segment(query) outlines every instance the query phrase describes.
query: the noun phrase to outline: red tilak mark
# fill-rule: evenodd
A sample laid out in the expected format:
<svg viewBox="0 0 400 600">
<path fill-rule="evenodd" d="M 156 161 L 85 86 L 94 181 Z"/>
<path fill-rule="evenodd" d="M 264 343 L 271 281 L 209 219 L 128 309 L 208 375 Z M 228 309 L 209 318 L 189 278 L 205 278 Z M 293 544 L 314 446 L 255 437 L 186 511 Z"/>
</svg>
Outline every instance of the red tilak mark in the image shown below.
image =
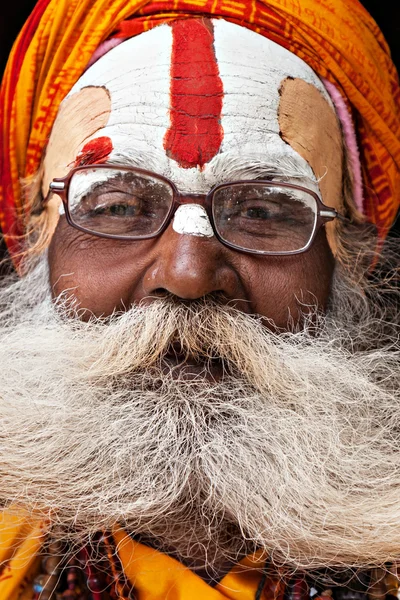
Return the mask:
<svg viewBox="0 0 400 600">
<path fill-rule="evenodd" d="M 171 75 L 170 126 L 164 138 L 164 145 L 167 155 L 179 163 L 181 167 L 189 168 L 198 166 L 202 167 L 216 155 L 221 145 L 223 137 L 223 129 L 220 122 L 222 109 L 223 89 L 213 46 L 214 38 L 212 24 L 208 19 L 182 19 L 171 23 L 173 36 Z"/>
<path fill-rule="evenodd" d="M 113 149 L 113 146 L 110 138 L 106 136 L 102 136 L 89 141 L 78 154 L 75 161 L 75 166 L 82 166 L 105 162 L 108 158 Z"/>
</svg>

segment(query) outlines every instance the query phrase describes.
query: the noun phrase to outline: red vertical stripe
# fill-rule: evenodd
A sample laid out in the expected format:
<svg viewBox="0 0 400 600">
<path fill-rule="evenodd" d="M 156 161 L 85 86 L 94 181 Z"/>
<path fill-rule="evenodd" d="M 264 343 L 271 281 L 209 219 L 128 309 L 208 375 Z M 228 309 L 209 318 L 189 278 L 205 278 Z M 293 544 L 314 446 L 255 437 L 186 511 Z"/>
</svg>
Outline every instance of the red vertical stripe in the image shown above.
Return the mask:
<svg viewBox="0 0 400 600">
<path fill-rule="evenodd" d="M 171 74 L 170 126 L 164 138 L 164 146 L 169 156 L 185 168 L 202 167 L 218 153 L 223 137 L 221 119 L 223 88 L 214 51 L 214 37 L 212 24 L 209 19 L 183 19 L 171 22 L 173 36 Z"/>
</svg>

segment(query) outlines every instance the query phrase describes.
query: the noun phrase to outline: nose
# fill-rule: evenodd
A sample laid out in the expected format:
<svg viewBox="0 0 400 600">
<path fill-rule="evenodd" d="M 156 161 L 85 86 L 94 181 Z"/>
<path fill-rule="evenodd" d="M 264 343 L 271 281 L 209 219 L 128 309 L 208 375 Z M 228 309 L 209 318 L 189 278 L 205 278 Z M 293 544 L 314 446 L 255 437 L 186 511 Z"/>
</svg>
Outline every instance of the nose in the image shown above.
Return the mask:
<svg viewBox="0 0 400 600">
<path fill-rule="evenodd" d="M 239 277 L 235 268 L 227 258 L 226 250 L 215 237 L 204 237 L 197 235 L 189 235 L 177 233 L 170 224 L 168 228 L 158 240 L 155 259 L 144 276 L 143 285 L 145 294 L 149 296 L 169 293 L 183 300 L 195 300 L 212 293 L 218 292 L 228 299 L 234 299 L 243 297 Z"/>
</svg>

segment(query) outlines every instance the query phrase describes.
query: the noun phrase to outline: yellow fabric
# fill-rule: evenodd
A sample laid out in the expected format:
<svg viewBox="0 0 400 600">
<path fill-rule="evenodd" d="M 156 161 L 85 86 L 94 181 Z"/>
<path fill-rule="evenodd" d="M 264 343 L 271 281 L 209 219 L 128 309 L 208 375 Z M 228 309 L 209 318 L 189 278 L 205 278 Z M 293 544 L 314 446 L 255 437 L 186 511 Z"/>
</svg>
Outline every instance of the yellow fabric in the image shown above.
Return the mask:
<svg viewBox="0 0 400 600">
<path fill-rule="evenodd" d="M 141 544 L 133 540 L 121 528 L 113 532 L 119 558 L 124 569 L 124 573 L 134 588 L 137 600 L 254 600 L 257 589 L 261 579 L 265 562 L 256 555 L 244 559 L 237 565 L 213 588 L 209 585 L 196 574 L 173 558 Z"/>
<path fill-rule="evenodd" d="M 8 510 L 0 514 L 0 600 L 22 600 L 26 598 L 25 594 L 27 584 L 31 585 L 33 577 L 36 572 L 40 559 L 38 555 L 44 539 L 45 527 L 43 521 L 34 521 L 23 513 L 19 513 L 15 510 Z"/>
<path fill-rule="evenodd" d="M 124 573 L 135 591 L 135 599 L 140 600 L 253 600 L 260 582 L 265 563 L 257 554 L 247 557 L 238 563 L 215 587 L 211 587 L 196 574 L 173 558 L 132 540 L 122 529 L 118 528 L 113 533 L 120 561 L 123 567 Z M 45 536 L 46 526 L 41 520 L 34 521 L 23 512 L 8 510 L 0 514 L 0 600 L 27 600 L 32 598 L 32 582 L 38 571 L 40 559 L 40 552 Z"/>
</svg>

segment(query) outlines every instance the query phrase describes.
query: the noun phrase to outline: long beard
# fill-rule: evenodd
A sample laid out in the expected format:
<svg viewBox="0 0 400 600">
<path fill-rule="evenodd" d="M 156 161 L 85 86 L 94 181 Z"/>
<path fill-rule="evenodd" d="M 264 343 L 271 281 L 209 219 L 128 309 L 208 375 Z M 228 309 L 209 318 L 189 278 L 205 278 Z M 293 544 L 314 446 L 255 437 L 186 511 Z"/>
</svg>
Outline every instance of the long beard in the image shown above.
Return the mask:
<svg viewBox="0 0 400 600">
<path fill-rule="evenodd" d="M 209 565 L 226 558 L 233 560 L 242 552 L 261 548 L 278 562 L 311 569 L 329 565 L 367 565 L 383 563 L 400 555 L 400 363 L 396 324 L 383 324 L 377 302 L 370 304 L 342 277 L 336 276 L 330 313 L 324 318 L 314 314 L 295 332 L 274 334 L 260 318 L 251 317 L 213 299 L 184 304 L 169 298 L 157 299 L 147 307 L 134 306 L 124 314 L 84 323 L 61 297 L 55 305 L 50 297 L 45 260 L 22 280 L 5 285 L 0 292 L 0 494 L 3 504 L 23 505 L 28 511 L 47 515 L 59 536 L 78 542 L 119 522 L 131 533 L 177 553 L 183 559 L 198 558 Z M 172 347 L 205 362 L 219 360 L 224 370 L 219 382 L 201 375 L 188 379 L 167 368 L 165 358 Z"/>
</svg>

